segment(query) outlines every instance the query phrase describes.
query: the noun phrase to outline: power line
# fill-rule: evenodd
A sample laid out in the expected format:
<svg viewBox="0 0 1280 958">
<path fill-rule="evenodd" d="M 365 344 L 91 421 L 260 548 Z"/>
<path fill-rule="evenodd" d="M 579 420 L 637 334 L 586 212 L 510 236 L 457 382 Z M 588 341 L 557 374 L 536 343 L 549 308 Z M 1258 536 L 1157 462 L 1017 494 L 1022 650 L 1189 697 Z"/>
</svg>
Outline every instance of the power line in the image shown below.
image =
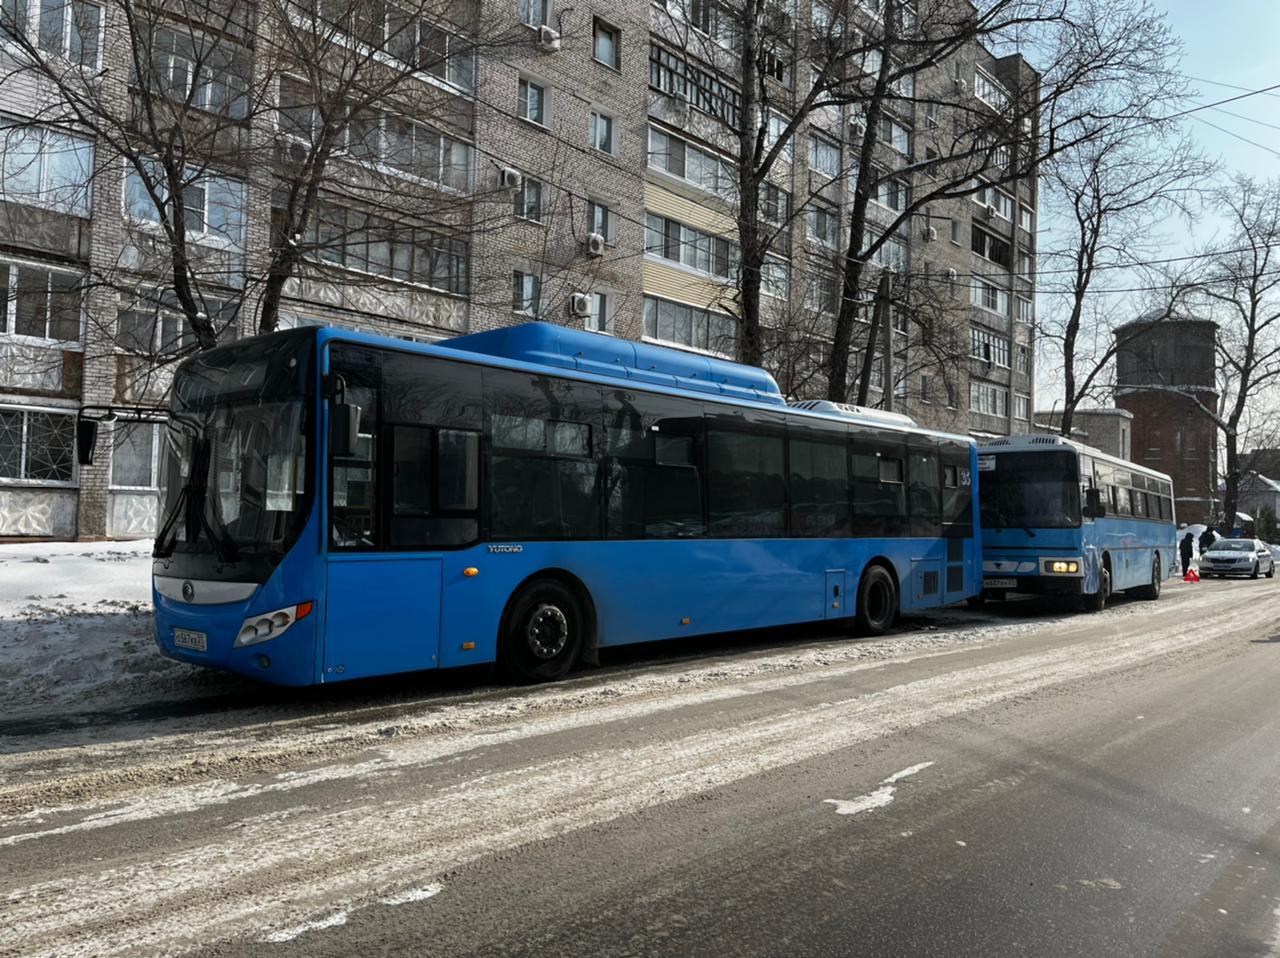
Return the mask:
<svg viewBox="0 0 1280 958">
<path fill-rule="evenodd" d="M 1235 90 L 1249 92 L 1250 88 L 1231 83 L 1183 74 L 1184 78 L 1200 83 L 1206 83 L 1212 85 Z M 1267 92 L 1265 95 L 1280 99 L 1280 93 Z"/>
<path fill-rule="evenodd" d="M 1276 158 L 1280 158 L 1280 152 L 1274 149 L 1219 125 L 1198 116 L 1192 118 L 1222 133 L 1247 144 L 1263 150 L 1269 153 Z"/>
</svg>

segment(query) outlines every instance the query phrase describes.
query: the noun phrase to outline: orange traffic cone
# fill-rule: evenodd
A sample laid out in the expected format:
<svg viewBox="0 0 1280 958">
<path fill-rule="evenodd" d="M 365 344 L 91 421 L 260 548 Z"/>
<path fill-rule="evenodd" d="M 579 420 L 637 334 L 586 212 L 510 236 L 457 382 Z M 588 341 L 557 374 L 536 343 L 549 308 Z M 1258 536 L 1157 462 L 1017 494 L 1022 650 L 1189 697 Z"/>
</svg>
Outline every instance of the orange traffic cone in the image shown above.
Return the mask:
<svg viewBox="0 0 1280 958">
<path fill-rule="evenodd" d="M 1200 576 L 1195 568 L 1190 568 L 1184 578 L 1185 582 L 1195 583 L 1200 581 Z"/>
</svg>

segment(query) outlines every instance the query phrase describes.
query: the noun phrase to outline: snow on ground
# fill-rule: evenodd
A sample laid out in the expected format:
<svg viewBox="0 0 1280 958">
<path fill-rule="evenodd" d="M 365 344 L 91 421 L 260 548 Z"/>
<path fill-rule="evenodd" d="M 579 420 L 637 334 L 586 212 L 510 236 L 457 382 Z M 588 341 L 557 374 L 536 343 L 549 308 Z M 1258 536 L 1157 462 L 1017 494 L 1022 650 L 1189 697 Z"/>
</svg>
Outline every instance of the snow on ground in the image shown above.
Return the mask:
<svg viewBox="0 0 1280 958">
<path fill-rule="evenodd" d="M 161 657 L 154 646 L 150 592 L 151 540 L 127 542 L 79 543 L 70 542 L 0 545 L 0 703 L 0 713 L 7 717 L 71 706 L 77 711 L 90 711 L 164 698 L 166 689 L 180 684 L 189 690 L 195 669 Z"/>
</svg>

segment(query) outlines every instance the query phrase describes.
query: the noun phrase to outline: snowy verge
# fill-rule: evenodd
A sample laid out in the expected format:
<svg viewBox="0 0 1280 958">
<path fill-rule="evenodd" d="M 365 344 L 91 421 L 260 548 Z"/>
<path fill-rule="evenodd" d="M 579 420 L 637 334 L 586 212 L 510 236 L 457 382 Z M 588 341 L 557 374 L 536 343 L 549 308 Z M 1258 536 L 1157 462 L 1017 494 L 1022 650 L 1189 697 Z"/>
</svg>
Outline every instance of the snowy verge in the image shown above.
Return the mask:
<svg viewBox="0 0 1280 958">
<path fill-rule="evenodd" d="M 0 546 L 0 716 L 8 718 L 36 713 L 55 714 L 59 709 L 90 711 L 114 708 L 165 698 L 166 691 L 186 698 L 201 683 L 196 669 L 162 657 L 154 646 L 150 588 L 151 540 L 124 542 L 74 543 L 25 543 Z"/>
</svg>

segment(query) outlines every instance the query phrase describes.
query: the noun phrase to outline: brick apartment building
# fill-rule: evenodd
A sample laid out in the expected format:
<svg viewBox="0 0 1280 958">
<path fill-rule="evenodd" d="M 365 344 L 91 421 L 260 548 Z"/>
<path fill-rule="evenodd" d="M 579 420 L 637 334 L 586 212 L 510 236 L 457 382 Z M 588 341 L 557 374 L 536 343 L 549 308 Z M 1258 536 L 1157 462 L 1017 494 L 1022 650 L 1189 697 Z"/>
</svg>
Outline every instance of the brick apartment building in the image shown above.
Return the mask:
<svg viewBox="0 0 1280 958">
<path fill-rule="evenodd" d="M 450 216 L 455 239 L 424 231 L 419 247 L 386 249 L 387 262 L 430 256 L 431 276 L 376 269 L 367 255 L 357 283 L 342 280 L 352 246 L 325 255 L 325 273 L 301 273 L 288 282 L 281 324 L 328 323 L 426 341 L 538 318 L 681 348 L 733 355 L 735 326 L 726 306 L 735 238 L 732 195 L 718 184 L 735 92 L 716 55 L 703 58 L 672 27 L 680 19 L 697 30 L 697 3 L 678 9 L 637 0 L 560 4 L 550 0 L 505 0 L 478 8 L 485 22 L 507 28 L 512 41 L 493 51 L 450 47 L 423 82 L 448 103 L 420 117 L 436 149 L 454 163 L 441 177 L 461 199 Z M 0 322 L 0 536 L 125 537 L 153 534 L 162 427 L 138 411 L 164 403 L 172 351 L 190 343 L 176 311 L 142 316 L 123 284 L 94 282 L 109 272 L 164 297 L 164 263 L 121 161 L 72 125 L 42 126 L 48 86 L 25 78 L 14 45 L 0 36 L 0 153 L 0 288 L 6 291 Z M 890 245 L 877 267 L 936 278 L 949 288 L 948 323 L 971 355 L 947 371 L 912 366 L 907 330 L 897 327 L 897 368 L 913 370 L 896 384 L 897 406 L 924 424 L 984 436 L 1031 431 L 1037 182 L 1029 179 L 930 206 Z M 248 335 L 255 327 L 257 294 L 249 278 L 273 241 L 271 217 L 256 214 L 281 202 L 269 165 L 202 183 L 202 216 L 222 205 L 220 232 L 204 225 L 201 250 L 220 269 L 229 309 L 212 311 L 227 335 Z M 129 48 L 119 7 L 82 0 L 5 1 L 5 29 L 26 29 L 48 54 L 94 74 L 105 98 L 129 102 Z M 769 325 L 833 309 L 821 261 L 825 239 L 849 219 L 849 191 L 837 183 L 825 192 L 831 204 L 795 217 L 769 268 Z M 914 78 L 922 101 L 976 100 L 997 108 L 1010 90 L 1036 84 L 1038 77 L 1019 55 L 999 58 L 976 44 Z M 775 208 L 806 196 L 824 167 L 847 168 L 857 116 L 829 111 L 801 129 L 771 185 Z M 920 106 L 885 118 L 876 163 L 891 170 L 953 146 L 935 107 Z M 110 408 L 93 466 L 76 465 L 75 416 L 82 407 Z M 265 114 L 242 132 L 250 138 L 281 138 L 283 123 Z M 875 2 L 850 7 L 858 29 L 876 30 Z M 801 30 L 819 8 L 798 0 L 791 13 Z M 255 44 L 249 33 L 239 62 L 251 71 Z M 820 382 L 789 389 L 797 397 L 822 395 Z M 889 190 L 883 214 L 900 200 Z M 45 28 L 59 10 L 61 30 Z"/>
</svg>

